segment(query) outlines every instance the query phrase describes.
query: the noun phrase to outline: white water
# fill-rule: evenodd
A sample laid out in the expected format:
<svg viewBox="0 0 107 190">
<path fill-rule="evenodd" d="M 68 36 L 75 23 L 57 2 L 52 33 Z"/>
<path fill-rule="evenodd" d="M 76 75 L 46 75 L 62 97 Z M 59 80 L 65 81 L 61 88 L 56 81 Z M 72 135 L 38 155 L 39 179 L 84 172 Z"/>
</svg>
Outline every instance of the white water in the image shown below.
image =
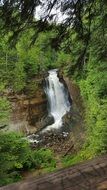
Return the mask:
<svg viewBox="0 0 107 190">
<path fill-rule="evenodd" d="M 70 111 L 70 104 L 68 96 L 68 93 L 64 86 L 64 84 L 60 82 L 58 77 L 57 74 L 57 70 L 51 70 L 50 72 L 49 70 L 49 75 L 46 79 L 46 86 L 45 91 L 47 96 L 48 102 L 48 107 L 49 115 L 54 117 L 54 122 L 53 124 L 48 126 L 44 129 L 41 131 L 41 135 L 42 134 L 47 131 L 55 129 L 60 129 L 63 123 L 62 119 L 65 114 Z M 32 134 L 32 135 L 27 136 L 27 139 L 32 143 L 38 143 L 42 140 L 38 140 L 39 135 Z M 66 135 L 65 133 L 64 135 Z"/>
<path fill-rule="evenodd" d="M 46 127 L 43 131 L 43 132 L 48 130 L 55 129 L 59 129 L 62 125 L 62 118 L 70 109 L 70 103 L 69 103 L 67 90 L 65 90 L 64 84 L 60 82 L 58 77 L 57 74 L 57 70 L 51 70 L 50 72 L 49 70 L 49 75 L 46 80 L 46 89 L 45 89 L 47 96 L 49 104 L 49 114 L 53 116 L 54 120 L 54 123 L 53 124 Z"/>
</svg>

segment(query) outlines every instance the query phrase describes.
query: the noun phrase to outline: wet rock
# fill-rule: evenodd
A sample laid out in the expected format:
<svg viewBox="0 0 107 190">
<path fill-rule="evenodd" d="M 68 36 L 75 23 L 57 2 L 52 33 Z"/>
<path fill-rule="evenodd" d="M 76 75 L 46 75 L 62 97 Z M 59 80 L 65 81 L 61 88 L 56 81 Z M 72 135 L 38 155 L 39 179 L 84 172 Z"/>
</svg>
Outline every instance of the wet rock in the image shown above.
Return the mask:
<svg viewBox="0 0 107 190">
<path fill-rule="evenodd" d="M 41 124 L 42 128 L 46 128 L 45 127 L 54 123 L 54 118 L 52 116 L 48 116 L 46 117 L 41 119 Z"/>
</svg>

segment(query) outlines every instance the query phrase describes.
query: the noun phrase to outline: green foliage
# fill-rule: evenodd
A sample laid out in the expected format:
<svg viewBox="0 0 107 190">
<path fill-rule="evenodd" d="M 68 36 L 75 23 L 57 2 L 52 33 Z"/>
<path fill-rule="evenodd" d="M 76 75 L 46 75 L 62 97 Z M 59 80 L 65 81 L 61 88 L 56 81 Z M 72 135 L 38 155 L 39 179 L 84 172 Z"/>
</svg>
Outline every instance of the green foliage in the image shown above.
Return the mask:
<svg viewBox="0 0 107 190">
<path fill-rule="evenodd" d="M 103 153 L 107 150 L 107 145 L 105 142 L 107 135 L 106 126 L 107 120 L 106 115 L 107 117 L 107 82 L 106 84 L 107 78 L 106 71 L 104 71 L 100 70 L 100 66 L 98 67 L 97 65 L 97 68 L 90 70 L 89 70 L 88 74 L 87 79 L 81 81 L 80 84 L 82 95 L 84 96 L 86 105 L 86 117 L 85 117 L 87 128 L 87 143 L 86 148 L 89 148 L 89 152 L 91 150 L 95 156 L 96 154 Z M 106 64 L 102 62 L 102 66 Z M 97 62 L 96 62 L 97 64 L 99 63 Z"/>
<path fill-rule="evenodd" d="M 84 160 L 93 158 L 97 155 L 104 154 L 102 153 L 107 153 L 107 54 L 107 23 L 105 22 L 105 18 L 107 7 L 107 5 L 104 1 L 102 5 L 100 1 L 97 1 L 94 8 L 93 6 L 91 12 L 94 12 L 96 9 L 96 14 L 94 14 L 90 27 L 91 37 L 89 40 L 84 57 L 83 61 L 82 68 L 80 68 L 81 60 L 79 64 L 77 57 L 78 58 L 84 48 L 86 38 L 83 38 L 83 40 L 79 39 L 75 32 L 73 33 L 72 37 L 72 47 L 74 48 L 72 51 L 72 60 L 74 61 L 74 65 L 78 65 L 78 67 L 74 67 L 72 64 L 68 66 L 68 75 L 72 77 L 72 71 L 75 72 L 73 76 L 77 82 L 80 87 L 82 97 L 83 97 L 85 109 L 85 123 L 86 137 L 85 142 L 81 150 L 75 155 L 66 157 L 63 161 L 65 166 L 72 165 Z M 89 15 L 86 8 L 86 12 L 82 20 L 86 26 L 88 22 L 87 16 Z M 101 14 L 101 7 L 102 6 L 103 12 Z M 78 39 L 78 43 L 76 43 L 77 41 Z M 82 41 L 82 45 L 80 45 L 81 43 Z"/>
<path fill-rule="evenodd" d="M 81 94 L 84 100 L 85 110 L 85 123 L 86 137 L 85 142 L 82 148 L 77 154 L 78 155 L 70 156 L 66 157 L 63 161 L 65 167 L 66 166 L 73 165 L 81 161 L 88 159 L 90 159 L 98 155 L 103 154 L 107 152 L 107 68 L 106 70 L 107 66 L 105 59 L 105 57 L 103 57 L 99 61 L 99 47 L 97 53 L 95 46 L 96 46 L 95 42 L 93 45 L 93 40 L 90 45 L 89 53 L 89 58 L 87 63 L 88 64 L 84 66 L 84 70 L 83 74 L 78 81 L 79 87 L 80 85 Z M 98 36 L 97 40 L 98 42 L 99 38 Z M 95 47 L 95 52 L 94 50 Z"/>
<path fill-rule="evenodd" d="M 10 113 L 10 104 L 8 100 L 4 97 L 0 97 L 0 125 L 2 125 L 7 122 L 8 122 L 9 117 Z"/>
<path fill-rule="evenodd" d="M 38 150 L 33 150 L 31 149 L 29 144 L 22 136 L 15 133 L 7 134 L 1 133 L 0 136 L 0 185 L 4 185 L 10 183 L 18 181 L 20 178 L 21 180 L 21 171 L 23 170 L 27 170 L 32 168 L 39 169 L 39 168 L 43 169 L 47 169 L 52 170 L 56 167 L 56 163 L 53 157 L 53 153 L 49 150 L 42 149 Z"/>
<path fill-rule="evenodd" d="M 33 46 L 32 44 L 31 46 L 32 38 L 32 37 L 35 31 L 32 29 L 26 29 L 26 31 L 22 34 L 17 42 L 16 47 L 12 48 L 11 49 L 8 42 L 9 36 L 10 34 L 3 36 L 1 32 L 0 35 L 1 39 L 0 44 L 0 70 L 1 76 L 0 80 L 1 82 L 6 84 L 6 87 L 11 88 L 13 91 L 18 92 L 22 91 L 25 87 L 27 85 L 27 81 L 30 79 L 34 78 L 36 75 L 41 73 L 52 68 L 56 68 L 56 62 L 57 54 L 54 49 L 51 48 L 50 42 L 54 37 L 57 34 L 53 31 L 39 34 L 36 41 Z"/>
<path fill-rule="evenodd" d="M 13 88 L 15 92 L 19 92 L 24 89 L 24 88 L 26 85 L 26 74 L 24 70 L 24 67 L 23 62 L 17 62 L 14 70 L 14 77 Z"/>
<path fill-rule="evenodd" d="M 3 95 L 5 92 L 5 86 L 6 84 L 2 82 L 0 82 L 0 96 L 1 94 L 0 99 L 0 127 L 2 127 L 2 126 L 7 124 L 9 120 L 11 110 L 11 106 L 9 101 L 6 96 L 3 96 Z"/>
<path fill-rule="evenodd" d="M 24 165 L 31 156 L 31 151 L 29 147 L 27 142 L 25 140 L 21 139 L 21 136 L 16 134 L 2 134 L 1 132 L 0 137 L 0 185 L 2 185 L 16 181 L 20 178 L 19 170 L 23 168 Z"/>
<path fill-rule="evenodd" d="M 79 151 L 78 155 L 72 155 L 66 156 L 66 157 L 62 159 L 62 163 L 64 167 L 67 167 L 72 165 L 76 165 L 78 163 L 82 162 L 82 161 L 87 159 L 85 157 L 84 159 L 80 152 Z"/>
<path fill-rule="evenodd" d="M 37 168 L 45 168 L 46 171 L 53 171 L 56 167 L 56 161 L 54 159 L 53 152 L 52 154 L 51 150 L 47 149 L 41 149 L 39 150 L 34 152 L 34 158 L 36 162 L 35 164 Z"/>
<path fill-rule="evenodd" d="M 58 51 L 57 65 L 57 66 L 61 68 L 66 66 L 70 64 L 71 64 L 71 55 L 63 52 L 64 51 L 60 51 L 59 53 Z"/>
</svg>

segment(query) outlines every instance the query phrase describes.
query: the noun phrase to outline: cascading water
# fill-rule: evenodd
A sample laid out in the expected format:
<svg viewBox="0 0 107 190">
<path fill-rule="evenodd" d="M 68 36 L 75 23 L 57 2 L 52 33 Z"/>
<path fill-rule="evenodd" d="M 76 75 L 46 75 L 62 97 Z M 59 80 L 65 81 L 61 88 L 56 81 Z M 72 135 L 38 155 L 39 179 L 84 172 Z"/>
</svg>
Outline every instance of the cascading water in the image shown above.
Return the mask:
<svg viewBox="0 0 107 190">
<path fill-rule="evenodd" d="M 62 119 L 65 114 L 70 111 L 70 104 L 69 99 L 68 92 L 65 88 L 64 84 L 60 82 L 58 77 L 57 74 L 57 69 L 53 69 L 55 70 L 51 70 L 47 73 L 49 73 L 49 75 L 46 79 L 46 83 L 45 92 L 47 96 L 48 102 L 48 110 L 49 116 L 53 117 L 54 119 L 54 123 L 48 126 L 40 132 L 38 134 L 34 134 L 30 135 L 27 137 L 30 142 L 33 143 L 37 143 L 42 141 L 42 135 L 46 132 L 55 129 L 60 129 L 63 123 Z"/>
<path fill-rule="evenodd" d="M 43 131 L 45 131 L 53 129 L 57 129 L 61 127 L 62 125 L 62 118 L 70 109 L 70 104 L 68 96 L 68 92 L 65 89 L 64 84 L 60 82 L 58 77 L 57 74 L 57 70 L 55 69 L 49 71 L 49 75 L 46 80 L 46 86 L 45 90 L 48 100 L 49 110 L 49 114 L 53 116 L 54 120 L 54 122 L 53 124 L 46 127 Z"/>
</svg>

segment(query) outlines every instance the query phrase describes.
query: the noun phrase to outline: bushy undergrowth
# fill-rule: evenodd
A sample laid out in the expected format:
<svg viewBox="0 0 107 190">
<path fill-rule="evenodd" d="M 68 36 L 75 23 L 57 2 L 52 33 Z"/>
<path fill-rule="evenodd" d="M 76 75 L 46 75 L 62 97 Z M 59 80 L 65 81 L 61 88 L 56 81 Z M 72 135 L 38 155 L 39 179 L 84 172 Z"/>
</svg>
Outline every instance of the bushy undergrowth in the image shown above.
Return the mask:
<svg viewBox="0 0 107 190">
<path fill-rule="evenodd" d="M 37 150 L 32 150 L 28 142 L 20 135 L 14 134 L 16 133 L 6 134 L 2 134 L 1 132 L 0 137 L 0 186 L 15 182 L 22 178 L 21 173 L 21 171 L 26 171 L 32 169 L 32 168 L 36 170 L 39 169 L 47 169 L 47 167 L 49 171 L 54 170 L 56 166 L 56 163 L 53 154 L 50 150 L 43 149 Z"/>
<path fill-rule="evenodd" d="M 101 59 L 101 52 L 99 52 L 99 46 L 97 50 L 96 49 L 96 43 L 92 43 L 94 42 L 92 41 L 89 48 L 89 56 L 87 64 L 84 68 L 84 73 L 83 71 L 82 76 L 79 77 L 79 81 L 76 77 L 77 82 L 80 87 L 81 94 L 84 101 L 85 111 L 85 138 L 85 142 L 81 150 L 75 155 L 71 156 L 67 156 L 67 157 L 63 159 L 64 166 L 73 165 L 81 161 L 93 158 L 94 157 L 102 154 L 107 153 L 107 63 L 104 56 Z M 102 43 L 98 44 L 101 46 L 102 47 Z M 97 43 L 99 39 L 97 37 Z"/>
</svg>

